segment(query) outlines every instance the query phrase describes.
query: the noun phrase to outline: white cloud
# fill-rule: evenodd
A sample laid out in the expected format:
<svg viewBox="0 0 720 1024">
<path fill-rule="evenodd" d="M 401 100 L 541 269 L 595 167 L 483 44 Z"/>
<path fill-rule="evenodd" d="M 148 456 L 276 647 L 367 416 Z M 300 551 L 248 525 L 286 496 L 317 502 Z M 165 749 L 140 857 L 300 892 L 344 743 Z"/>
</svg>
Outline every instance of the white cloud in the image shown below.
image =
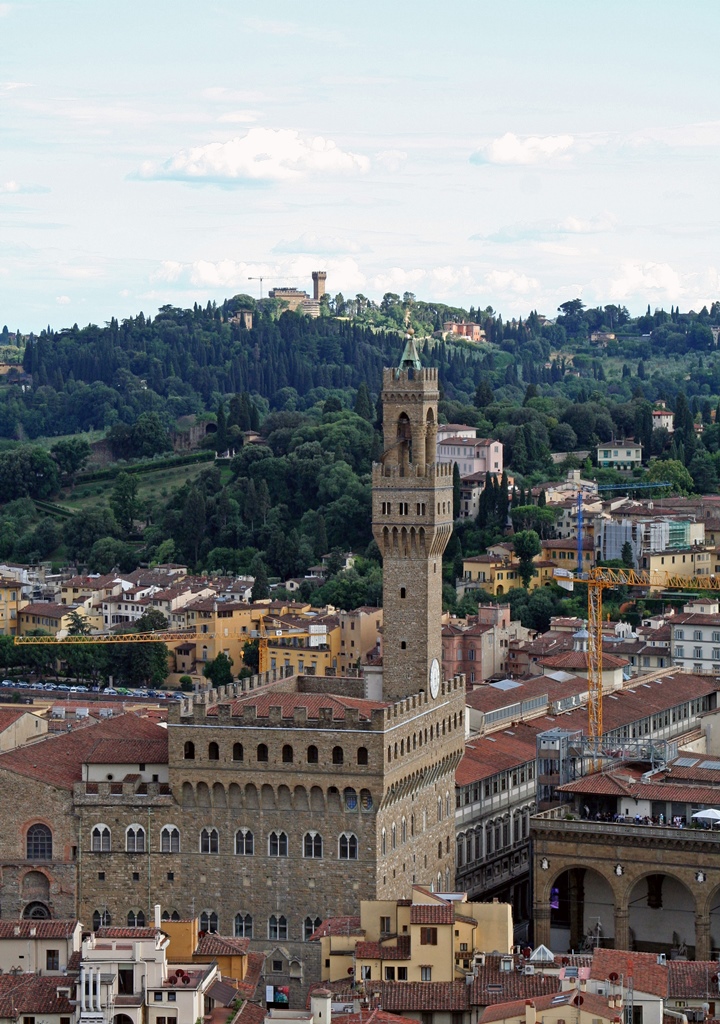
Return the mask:
<svg viewBox="0 0 720 1024">
<path fill-rule="evenodd" d="M 66 295 L 57 296 L 55 300 L 57 304 L 62 306 L 69 305 L 71 301 L 70 297 Z"/>
<path fill-rule="evenodd" d="M 0 3 L 0 17 L 6 16 L 11 12 L 12 6 L 8 3 Z"/>
<path fill-rule="evenodd" d="M 574 137 L 570 135 L 547 136 L 543 137 L 531 136 L 521 138 L 510 132 L 481 146 L 470 158 L 472 163 L 481 164 L 529 165 L 546 162 L 553 159 L 567 156 L 575 143 Z"/>
<path fill-rule="evenodd" d="M 368 170 L 370 163 L 367 157 L 340 149 L 333 141 L 322 137 L 304 138 L 296 130 L 253 128 L 244 136 L 235 138 L 223 143 L 217 142 L 180 151 L 163 164 L 145 163 L 140 167 L 140 178 L 228 183 L 285 181 L 298 179 L 309 174 L 329 175 L 362 173 Z"/>
<path fill-rule="evenodd" d="M 38 194 L 48 193 L 50 190 L 48 187 L 35 184 L 22 184 L 14 180 L 10 180 L 0 185 L 0 195 Z"/>
<path fill-rule="evenodd" d="M 217 123 L 238 123 L 243 124 L 257 121 L 260 115 L 259 111 L 247 109 L 249 110 L 241 110 L 229 111 L 217 117 Z"/>
<path fill-rule="evenodd" d="M 485 280 L 487 286 L 501 293 L 517 296 L 525 295 L 537 291 L 540 287 L 539 280 L 512 270 L 502 271 L 495 270 L 487 274 Z"/>
<path fill-rule="evenodd" d="M 256 278 L 263 277 L 262 289 L 265 296 L 272 287 L 294 286 L 312 293 L 311 271 L 318 268 L 317 256 L 302 254 L 272 263 L 257 264 L 228 259 L 216 261 L 202 260 L 186 263 L 171 260 L 163 261 L 151 276 L 153 282 L 164 282 L 178 289 L 201 288 L 209 291 L 222 289 L 230 294 L 240 292 L 258 295 L 260 283 Z M 328 288 L 334 293 L 338 291 L 354 294 L 366 288 L 367 280 L 352 256 L 337 256 L 323 261 L 322 267 L 328 272 Z"/>
<path fill-rule="evenodd" d="M 617 218 L 611 213 L 605 211 L 602 215 L 585 218 L 570 215 L 558 221 L 541 221 L 518 223 L 505 226 L 490 234 L 478 233 L 470 236 L 471 241 L 489 241 L 503 243 L 510 243 L 522 241 L 548 240 L 560 235 L 589 235 L 613 231 L 617 223 Z"/>
<path fill-rule="evenodd" d="M 704 305 L 710 306 L 720 292 L 720 271 L 717 267 L 709 266 L 691 271 L 680 270 L 667 263 L 625 261 L 617 270 L 614 277 L 607 282 L 603 292 L 610 296 L 613 302 L 630 300 L 639 305 L 648 302 L 663 306 L 676 303 L 698 310 Z"/>
<path fill-rule="evenodd" d="M 406 151 L 392 149 L 381 151 L 376 155 L 374 162 L 387 172 L 393 174 L 401 170 L 407 160 L 408 156 Z"/>
<path fill-rule="evenodd" d="M 582 234 L 590 234 L 601 233 L 611 231 L 615 228 L 617 221 L 616 217 L 610 213 L 605 213 L 599 216 L 584 219 L 573 216 L 569 216 L 565 218 L 557 224 L 556 229 L 557 233 Z"/>
</svg>

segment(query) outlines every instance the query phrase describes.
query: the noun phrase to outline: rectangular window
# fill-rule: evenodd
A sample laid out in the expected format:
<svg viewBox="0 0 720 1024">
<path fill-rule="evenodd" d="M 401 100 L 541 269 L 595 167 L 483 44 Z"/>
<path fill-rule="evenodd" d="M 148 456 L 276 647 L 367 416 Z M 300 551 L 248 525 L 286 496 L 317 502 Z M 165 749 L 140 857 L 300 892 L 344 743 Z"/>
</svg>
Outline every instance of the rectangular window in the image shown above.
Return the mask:
<svg viewBox="0 0 720 1024">
<path fill-rule="evenodd" d="M 395 968 L 392 966 L 385 966 L 385 981 L 395 981 Z"/>
<path fill-rule="evenodd" d="M 389 935 L 391 932 L 391 918 L 388 916 L 380 916 L 380 933 L 384 935 Z"/>
<path fill-rule="evenodd" d="M 421 981 L 426 982 L 430 982 L 432 979 L 432 970 L 431 966 L 421 966 Z"/>
<path fill-rule="evenodd" d="M 407 967 L 397 967 L 397 981 L 407 981 L 408 979 L 407 971 Z"/>
<path fill-rule="evenodd" d="M 372 976 L 371 971 L 371 966 L 362 965 L 361 968 L 361 980 L 371 980 Z M 329 961 L 327 966 L 330 966 Z"/>
<path fill-rule="evenodd" d="M 421 930 L 420 937 L 421 945 L 437 945 L 437 927 L 423 927 Z"/>
<path fill-rule="evenodd" d="M 694 650 L 693 657 L 697 659 L 701 659 L 703 655 L 702 648 L 700 647 L 695 647 Z"/>
<path fill-rule="evenodd" d="M 51 971 L 60 971 L 59 961 L 60 959 L 59 954 L 59 950 L 52 950 L 50 949 L 46 951 L 46 970 Z"/>
</svg>

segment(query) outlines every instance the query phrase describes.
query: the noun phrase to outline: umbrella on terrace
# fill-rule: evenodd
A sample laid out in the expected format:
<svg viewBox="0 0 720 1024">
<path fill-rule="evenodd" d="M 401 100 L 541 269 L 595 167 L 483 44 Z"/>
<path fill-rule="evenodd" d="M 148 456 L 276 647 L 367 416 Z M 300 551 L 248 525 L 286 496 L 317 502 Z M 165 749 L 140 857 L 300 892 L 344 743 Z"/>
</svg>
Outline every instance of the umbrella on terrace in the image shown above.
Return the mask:
<svg viewBox="0 0 720 1024">
<path fill-rule="evenodd" d="M 716 822 L 720 821 L 720 810 L 713 808 L 708 808 L 694 813 L 692 816 L 693 819 L 698 819 Z"/>
</svg>

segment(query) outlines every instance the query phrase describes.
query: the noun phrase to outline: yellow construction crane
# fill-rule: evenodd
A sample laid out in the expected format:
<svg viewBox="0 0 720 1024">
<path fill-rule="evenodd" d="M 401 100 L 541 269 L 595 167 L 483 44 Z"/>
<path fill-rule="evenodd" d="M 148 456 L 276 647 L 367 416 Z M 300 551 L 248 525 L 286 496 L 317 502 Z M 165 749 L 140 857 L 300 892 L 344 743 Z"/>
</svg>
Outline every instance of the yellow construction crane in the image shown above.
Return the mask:
<svg viewBox="0 0 720 1024">
<path fill-rule="evenodd" d="M 597 567 L 582 573 L 573 573 L 560 568 L 554 569 L 553 578 L 564 589 L 573 590 L 575 582 L 588 586 L 588 738 L 590 747 L 594 754 L 594 766 L 597 770 L 600 766 L 599 755 L 600 745 L 603 732 L 602 641 L 602 599 L 603 590 L 619 586 L 642 587 L 646 589 L 720 591 L 720 578 L 714 575 L 686 577 L 666 572 L 623 568 Z"/>
</svg>

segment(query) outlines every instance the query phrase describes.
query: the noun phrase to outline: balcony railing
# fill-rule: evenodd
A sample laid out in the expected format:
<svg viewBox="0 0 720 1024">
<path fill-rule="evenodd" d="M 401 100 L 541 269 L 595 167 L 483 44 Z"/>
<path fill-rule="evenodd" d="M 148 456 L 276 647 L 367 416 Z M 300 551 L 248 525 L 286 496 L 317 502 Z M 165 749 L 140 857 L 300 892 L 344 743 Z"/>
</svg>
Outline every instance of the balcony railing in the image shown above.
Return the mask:
<svg viewBox="0 0 720 1024">
<path fill-rule="evenodd" d="M 684 840 L 720 844 L 720 829 L 707 829 L 699 827 L 682 827 L 671 825 L 638 824 L 634 821 L 624 822 L 602 822 L 578 818 L 566 818 L 566 808 L 554 808 L 539 812 L 530 818 L 531 831 L 537 832 L 552 831 L 561 831 L 569 833 L 592 833 L 609 836 L 634 836 L 659 840 Z"/>
</svg>

